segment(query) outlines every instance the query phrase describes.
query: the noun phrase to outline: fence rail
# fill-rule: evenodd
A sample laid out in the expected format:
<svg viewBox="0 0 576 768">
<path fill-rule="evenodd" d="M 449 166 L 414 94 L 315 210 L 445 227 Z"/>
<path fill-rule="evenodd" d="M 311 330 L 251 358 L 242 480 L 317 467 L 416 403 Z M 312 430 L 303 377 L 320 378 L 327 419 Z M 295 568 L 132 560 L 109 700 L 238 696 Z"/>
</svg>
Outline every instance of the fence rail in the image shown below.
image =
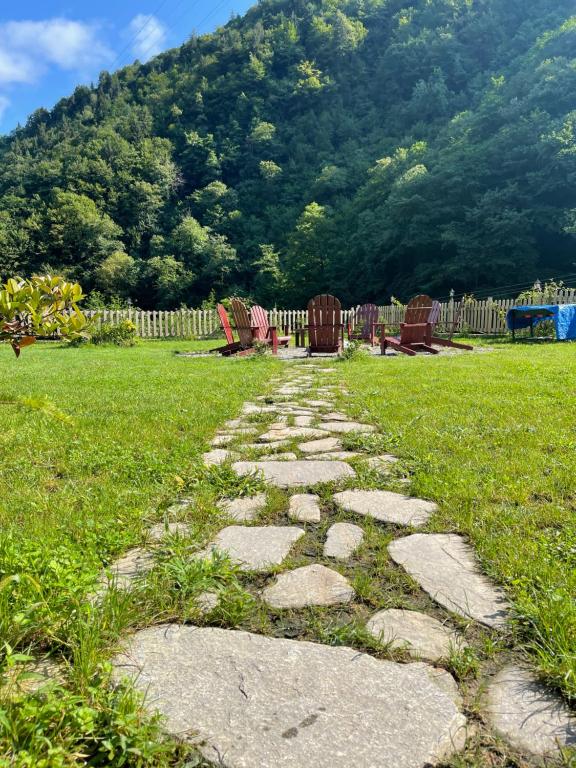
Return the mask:
<svg viewBox="0 0 576 768">
<path fill-rule="evenodd" d="M 150 311 L 127 309 L 123 310 L 105 310 L 86 312 L 88 316 L 96 317 L 97 326 L 107 323 L 116 324 L 126 319 L 131 320 L 136 325 L 138 337 L 150 339 L 177 338 L 209 338 L 219 335 L 220 325 L 216 310 L 184 309 L 172 311 Z M 523 300 L 496 300 L 489 298 L 480 301 L 468 300 L 462 304 L 452 301 L 442 303 L 438 327 L 439 331 L 481 334 L 501 334 L 506 332 L 505 319 L 508 309 L 516 305 L 539 304 L 557 304 L 576 303 L 576 289 L 561 289 L 551 295 L 535 293 Z M 295 310 L 273 309 L 270 313 L 270 323 L 280 328 L 288 328 L 290 332 L 306 323 L 307 310 Z M 404 318 L 405 308 L 400 305 L 380 306 L 380 320 L 394 330 Z M 343 322 L 347 323 L 353 309 L 343 311 Z"/>
</svg>

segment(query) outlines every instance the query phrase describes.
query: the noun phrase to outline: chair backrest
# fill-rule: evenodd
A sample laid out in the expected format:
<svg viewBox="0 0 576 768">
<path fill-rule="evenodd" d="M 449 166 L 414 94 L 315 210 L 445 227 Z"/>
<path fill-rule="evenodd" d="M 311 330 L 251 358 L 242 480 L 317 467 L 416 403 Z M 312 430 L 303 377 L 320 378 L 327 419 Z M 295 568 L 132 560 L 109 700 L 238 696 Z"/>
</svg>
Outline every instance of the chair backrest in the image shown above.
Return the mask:
<svg viewBox="0 0 576 768">
<path fill-rule="evenodd" d="M 428 295 L 419 295 L 410 300 L 407 306 L 404 321 L 405 324 L 420 324 L 430 322 L 430 317 L 433 311 L 433 301 Z"/>
<path fill-rule="evenodd" d="M 434 327 L 439 323 L 441 310 L 441 304 L 437 301 L 433 301 L 431 313 L 429 317 L 429 321 Z"/>
<path fill-rule="evenodd" d="M 369 341 L 372 339 L 373 331 L 373 326 L 378 323 L 379 317 L 379 310 L 377 306 L 373 304 L 364 304 L 358 308 L 355 314 L 356 332 L 363 339 Z"/>
<path fill-rule="evenodd" d="M 231 304 L 235 327 L 239 337 L 240 343 L 243 347 L 248 347 L 253 346 L 254 337 L 253 336 L 250 315 L 243 301 L 237 298 L 231 298 Z"/>
<path fill-rule="evenodd" d="M 341 302 L 334 296 L 325 294 L 316 296 L 308 302 L 308 320 L 309 342 L 311 348 L 332 349 L 336 350 L 340 347 L 341 330 Z"/>
<path fill-rule="evenodd" d="M 227 312 L 225 308 L 222 304 L 217 304 L 217 310 L 222 328 L 225 334 L 226 338 L 228 344 L 234 344 L 234 338 L 232 330 Z"/>
<path fill-rule="evenodd" d="M 256 305 L 251 308 L 251 318 L 253 329 L 253 335 L 255 339 L 262 340 L 267 340 L 269 329 L 269 320 L 267 311 L 260 306 Z"/>
</svg>

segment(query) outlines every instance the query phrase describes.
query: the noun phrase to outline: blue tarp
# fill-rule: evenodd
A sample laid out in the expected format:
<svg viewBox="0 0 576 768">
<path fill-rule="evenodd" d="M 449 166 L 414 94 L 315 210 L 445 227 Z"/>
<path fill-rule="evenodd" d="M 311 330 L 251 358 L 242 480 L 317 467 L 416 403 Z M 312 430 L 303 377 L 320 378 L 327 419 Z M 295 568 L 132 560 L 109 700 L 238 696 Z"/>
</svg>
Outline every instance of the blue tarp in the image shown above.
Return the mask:
<svg viewBox="0 0 576 768">
<path fill-rule="evenodd" d="M 513 307 L 508 311 L 506 320 L 509 330 L 517 330 L 531 327 L 531 321 L 535 325 L 546 320 L 554 320 L 557 340 L 576 340 L 576 304 L 567 304 L 563 305 L 530 305 Z"/>
</svg>

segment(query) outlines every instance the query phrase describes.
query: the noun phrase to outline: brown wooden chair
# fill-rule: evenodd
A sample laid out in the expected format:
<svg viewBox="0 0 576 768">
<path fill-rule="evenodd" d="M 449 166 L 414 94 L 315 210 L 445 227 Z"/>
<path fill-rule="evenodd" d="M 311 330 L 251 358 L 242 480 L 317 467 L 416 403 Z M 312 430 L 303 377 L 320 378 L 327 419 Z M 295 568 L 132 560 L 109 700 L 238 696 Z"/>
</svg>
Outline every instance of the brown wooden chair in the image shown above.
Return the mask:
<svg viewBox="0 0 576 768">
<path fill-rule="evenodd" d="M 344 327 L 341 321 L 341 303 L 335 296 L 325 294 L 316 296 L 308 302 L 308 324 L 306 328 L 308 332 L 308 356 L 317 353 L 337 353 L 341 351 L 343 346 L 343 333 Z"/>
<path fill-rule="evenodd" d="M 382 326 L 381 345 L 381 351 L 384 355 L 388 346 L 408 355 L 416 355 L 419 350 L 432 354 L 437 354 L 438 350 L 432 348 L 433 321 L 435 314 L 437 323 L 439 308 L 435 310 L 432 299 L 426 295 L 421 295 L 411 299 L 406 308 L 404 322 L 400 324 L 400 337 L 386 336 L 384 326 Z"/>
<path fill-rule="evenodd" d="M 227 344 L 223 346 L 210 350 L 210 352 L 218 352 L 224 356 L 253 354 L 254 350 L 253 347 L 244 349 L 240 341 L 235 341 L 228 314 L 225 308 L 222 304 L 217 304 L 217 310 L 221 326 L 226 338 Z"/>
<path fill-rule="evenodd" d="M 461 310 L 459 309 L 456 317 L 452 324 L 452 327 L 448 338 L 444 338 L 434 335 L 432 337 L 432 343 L 436 345 L 460 349 L 469 351 L 473 351 L 473 346 L 455 342 L 451 339 L 459 324 Z M 439 321 L 441 309 L 440 301 L 433 301 L 433 309 L 430 320 L 433 326 L 433 335 Z"/>
<path fill-rule="evenodd" d="M 278 350 L 278 340 L 277 329 L 273 326 L 269 326 L 265 338 L 258 338 L 259 326 L 254 326 L 250 313 L 242 300 L 237 298 L 231 298 L 231 304 L 232 312 L 236 329 L 243 349 L 253 349 L 256 341 L 271 345 L 273 354 L 276 355 Z"/>
<path fill-rule="evenodd" d="M 254 336 L 258 341 L 267 342 L 271 337 L 273 327 L 270 326 L 268 312 L 258 304 L 251 308 L 251 323 Z M 278 345 L 288 347 L 291 337 L 287 328 L 283 328 L 285 336 L 278 336 Z"/>
<path fill-rule="evenodd" d="M 380 336 L 380 328 L 382 324 L 379 321 L 379 310 L 377 306 L 373 304 L 365 304 L 361 306 L 352 314 L 348 323 L 348 341 L 359 340 L 367 343 L 373 346 L 377 344 Z"/>
</svg>

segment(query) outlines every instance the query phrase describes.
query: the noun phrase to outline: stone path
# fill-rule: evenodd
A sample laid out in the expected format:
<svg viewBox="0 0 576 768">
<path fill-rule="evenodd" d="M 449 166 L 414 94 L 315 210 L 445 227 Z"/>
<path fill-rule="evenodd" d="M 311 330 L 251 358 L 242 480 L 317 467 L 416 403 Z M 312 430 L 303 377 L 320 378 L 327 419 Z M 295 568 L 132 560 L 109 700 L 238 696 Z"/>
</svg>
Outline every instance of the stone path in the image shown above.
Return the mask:
<svg viewBox="0 0 576 768">
<path fill-rule="evenodd" d="M 455 680 L 444 667 L 467 647 L 466 637 L 457 629 L 459 616 L 498 631 L 504 631 L 510 609 L 502 591 L 483 574 L 472 547 L 458 535 L 412 532 L 427 525 L 437 509 L 436 503 L 388 490 L 410 482 L 402 473 L 402 465 L 393 454 L 372 455 L 343 449 L 348 434 L 375 433 L 375 426 L 352 420 L 342 410 L 336 370 L 317 363 L 292 363 L 272 393 L 245 403 L 239 417 L 226 422 L 203 459 L 208 466 L 228 462 L 238 476 L 258 474 L 270 489 L 247 498 L 226 498 L 217 503 L 226 523 L 205 550 L 190 557 L 210 557 L 213 551 L 226 553 L 239 567 L 260 608 L 275 621 L 306 614 L 311 609 L 361 616 L 366 630 L 385 649 L 401 649 L 412 663 L 387 662 L 359 650 L 217 628 L 172 625 L 141 630 L 131 639 L 125 655 L 116 659 L 116 676 L 131 675 L 150 703 L 164 715 L 168 732 L 179 738 L 194 739 L 206 759 L 226 768 L 425 768 L 446 760 L 463 748 L 467 733 L 462 698 Z M 489 681 L 481 715 L 494 731 L 524 756 L 558 754 L 558 746 L 573 743 L 575 727 L 569 712 L 525 671 L 510 667 Z M 375 526 L 393 538 L 388 547 L 389 559 L 413 579 L 423 609 L 416 611 L 388 603 L 369 608 L 362 600 L 362 559 L 368 551 Z M 153 550 L 169 535 L 187 535 L 188 527 L 176 518 L 190 506 L 190 499 L 172 508 L 176 520 L 152 527 L 147 538 L 152 549 L 134 549 L 106 572 L 120 588 L 128 589 L 154 567 Z M 274 525 L 261 522 L 270 497 L 286 499 Z M 206 592 L 198 600 L 207 621 L 218 603 L 218 594 Z M 361 477 L 381 478 L 382 488 L 363 489 Z"/>
</svg>

